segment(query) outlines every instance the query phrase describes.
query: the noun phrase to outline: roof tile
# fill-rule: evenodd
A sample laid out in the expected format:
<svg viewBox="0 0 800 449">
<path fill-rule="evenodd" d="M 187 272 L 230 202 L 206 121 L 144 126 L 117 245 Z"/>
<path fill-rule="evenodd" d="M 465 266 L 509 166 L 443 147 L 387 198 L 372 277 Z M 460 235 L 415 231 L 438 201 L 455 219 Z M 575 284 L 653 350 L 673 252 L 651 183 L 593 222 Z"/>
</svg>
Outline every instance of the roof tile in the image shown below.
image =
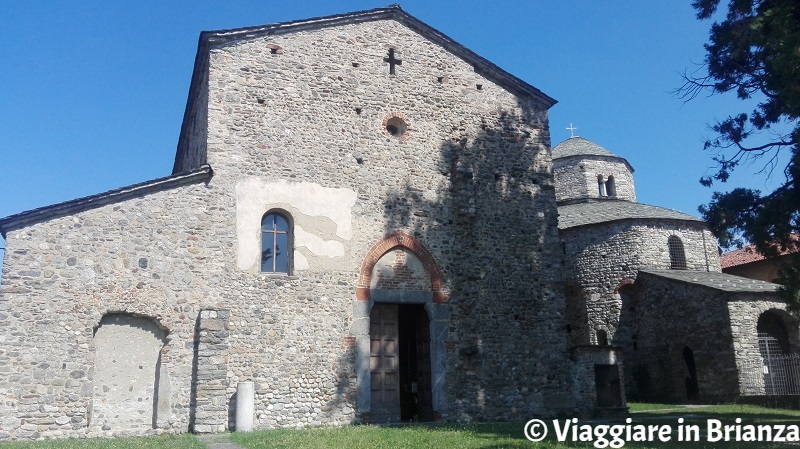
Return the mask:
<svg viewBox="0 0 800 449">
<path fill-rule="evenodd" d="M 629 219 L 668 219 L 704 223 L 699 218 L 666 208 L 621 200 L 589 200 L 579 203 L 558 206 L 559 222 L 559 229 L 564 229 Z"/>
<path fill-rule="evenodd" d="M 751 279 L 718 272 L 693 271 L 685 270 L 640 270 L 641 273 L 688 283 L 700 285 L 718 290 L 729 292 L 752 292 L 777 291 L 780 287 L 780 285 L 758 280 Z"/>
</svg>

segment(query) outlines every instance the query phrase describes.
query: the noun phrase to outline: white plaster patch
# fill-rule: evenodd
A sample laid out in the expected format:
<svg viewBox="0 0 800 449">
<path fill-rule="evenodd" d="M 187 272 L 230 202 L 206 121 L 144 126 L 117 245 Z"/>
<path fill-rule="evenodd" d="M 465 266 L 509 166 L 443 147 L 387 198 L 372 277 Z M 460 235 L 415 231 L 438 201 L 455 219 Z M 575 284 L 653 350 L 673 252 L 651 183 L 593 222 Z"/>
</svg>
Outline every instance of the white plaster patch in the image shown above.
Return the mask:
<svg viewBox="0 0 800 449">
<path fill-rule="evenodd" d="M 355 204 L 358 195 L 353 190 L 341 188 L 328 188 L 309 182 L 268 181 L 254 177 L 247 177 L 237 181 L 235 188 L 237 209 L 237 266 L 243 270 L 249 270 L 258 263 L 260 248 L 260 229 L 262 216 L 267 211 L 282 204 L 287 204 L 301 212 L 306 217 L 294 217 L 295 229 L 300 229 L 297 225 L 307 218 L 324 217 L 336 224 L 336 236 L 347 241 L 352 238 L 352 208 Z M 295 246 L 304 246 L 315 254 L 327 255 L 334 252 L 340 258 L 344 253 L 343 244 L 340 251 L 323 238 L 305 232 L 299 243 L 295 235 Z M 306 267 L 302 268 L 302 261 L 296 258 L 294 269 L 307 269 L 308 261 L 305 261 Z"/>
<path fill-rule="evenodd" d="M 333 258 L 338 257 L 343 257 L 345 253 L 344 245 L 340 242 L 333 240 L 325 240 L 314 234 L 305 231 L 299 226 L 295 225 L 294 230 L 294 242 L 295 248 L 300 247 L 305 247 L 314 254 L 320 256 L 325 256 Z"/>
<path fill-rule="evenodd" d="M 297 271 L 301 271 L 309 269 L 309 263 L 307 259 L 302 254 L 300 251 L 294 250 L 293 268 Z"/>
</svg>

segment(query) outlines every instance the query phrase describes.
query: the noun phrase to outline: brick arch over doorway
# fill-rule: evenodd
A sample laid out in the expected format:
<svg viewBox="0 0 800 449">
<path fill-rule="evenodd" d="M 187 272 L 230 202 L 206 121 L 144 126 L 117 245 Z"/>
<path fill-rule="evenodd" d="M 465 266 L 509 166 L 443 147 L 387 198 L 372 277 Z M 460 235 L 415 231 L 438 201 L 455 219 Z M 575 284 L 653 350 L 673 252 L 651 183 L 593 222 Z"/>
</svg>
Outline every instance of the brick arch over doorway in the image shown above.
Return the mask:
<svg viewBox="0 0 800 449">
<path fill-rule="evenodd" d="M 367 422 L 372 421 L 372 414 L 379 410 L 372 410 L 370 356 L 371 358 L 371 313 L 374 305 L 379 304 L 383 307 L 395 302 L 374 294 L 370 289 L 372 281 L 373 269 L 385 254 L 396 249 L 403 249 L 413 254 L 423 266 L 430 280 L 430 295 L 424 300 L 413 300 L 409 303 L 423 308 L 429 322 L 431 394 L 430 404 L 434 420 L 438 420 L 447 407 L 445 395 L 446 387 L 446 342 L 449 338 L 449 326 L 450 306 L 448 302 L 448 292 L 445 290 L 442 273 L 431 252 L 415 238 L 401 231 L 395 231 L 372 246 L 365 256 L 362 263 L 353 308 L 353 323 L 351 327 L 351 335 L 355 340 L 356 354 L 357 398 L 357 409 L 363 420 Z"/>
<path fill-rule="evenodd" d="M 356 299 L 363 301 L 370 301 L 370 287 L 373 269 L 382 256 L 393 249 L 402 248 L 409 250 L 421 261 L 430 279 L 430 288 L 433 294 L 433 303 L 443 303 L 447 301 L 447 293 L 444 289 L 442 273 L 433 256 L 425 246 L 412 236 L 401 231 L 395 231 L 371 247 L 362 263 L 356 293 Z"/>
</svg>

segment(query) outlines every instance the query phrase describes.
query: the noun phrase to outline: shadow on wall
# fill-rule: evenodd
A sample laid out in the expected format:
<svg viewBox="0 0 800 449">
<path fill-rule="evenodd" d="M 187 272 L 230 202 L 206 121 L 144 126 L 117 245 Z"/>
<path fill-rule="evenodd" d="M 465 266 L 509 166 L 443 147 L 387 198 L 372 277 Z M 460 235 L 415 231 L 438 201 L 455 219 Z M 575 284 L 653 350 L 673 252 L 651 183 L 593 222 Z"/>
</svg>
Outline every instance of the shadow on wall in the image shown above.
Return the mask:
<svg viewBox="0 0 800 449">
<path fill-rule="evenodd" d="M 337 377 L 336 386 L 336 393 L 326 402 L 321 407 L 321 414 L 339 414 L 341 409 L 348 403 L 355 404 L 355 399 L 351 397 L 356 390 L 356 380 L 353 368 L 355 364 L 355 347 L 349 343 L 349 339 L 344 342 L 349 347 L 345 354 L 338 358 L 335 364 Z M 269 404 L 270 400 L 264 396 L 265 387 L 256 381 L 254 385 L 255 394 L 254 401 L 256 409 L 253 424 L 259 426 L 259 414 L 264 413 L 263 409 L 259 409 L 259 404 Z M 227 420 L 226 427 L 228 431 L 236 431 L 236 418 L 237 394 L 234 390 L 227 402 Z M 196 361 L 193 370 L 192 395 L 192 405 L 190 409 L 190 432 L 195 432 L 194 427 L 196 416 Z M 360 424 L 359 419 L 353 419 L 348 424 Z M 235 390 L 237 385 L 229 385 Z"/>
<path fill-rule="evenodd" d="M 452 126 L 451 138 L 441 143 L 437 167 L 440 175 L 433 180 L 430 173 L 410 173 L 405 187 L 389 193 L 383 202 L 385 231 L 387 235 L 399 230 L 413 236 L 434 254 L 443 272 L 451 308 L 447 358 L 447 409 L 450 419 L 468 418 L 494 420 L 510 417 L 515 409 L 517 418 L 546 410 L 543 397 L 570 391 L 567 357 L 563 297 L 559 266 L 561 258 L 558 237 L 554 189 L 547 150 L 549 145 L 544 114 L 538 120 L 499 112 L 493 122 L 465 123 Z M 355 337 L 347 337 L 342 342 L 345 352 L 331 367 L 335 374 L 336 393 L 322 407 L 321 414 L 333 414 L 347 404 L 358 404 L 356 386 Z M 198 349 L 195 345 L 191 422 L 198 423 L 198 388 L 203 382 L 198 377 Z M 225 397 L 228 429 L 235 426 L 236 397 Z M 256 404 L 268 403 L 267 398 L 258 396 L 265 389 L 256 384 Z"/>
<path fill-rule="evenodd" d="M 561 255 L 559 248 L 553 179 L 549 169 L 549 138 L 545 122 L 508 113 L 497 113 L 496 122 L 463 123 L 452 126 L 450 138 L 441 144 L 438 170 L 441 176 L 438 180 L 418 179 L 411 174 L 404 188 L 390 193 L 384 201 L 385 234 L 401 230 L 421 241 L 436 256 L 444 274 L 445 287 L 450 293 L 450 342 L 457 346 L 448 352 L 448 404 L 458 404 L 449 415 L 477 419 L 495 419 L 506 416 L 514 409 L 523 412 L 540 410 L 543 390 L 569 391 L 569 386 L 559 384 L 563 378 L 566 383 L 568 366 L 564 363 L 566 328 L 560 271 Z M 539 385 L 532 379 L 548 379 Z"/>
<path fill-rule="evenodd" d="M 611 343 L 622 348 L 627 352 L 636 351 L 639 349 L 639 324 L 638 319 L 639 297 L 642 293 L 640 285 L 633 282 L 630 282 L 618 288 L 617 293 L 620 298 L 620 313 L 619 322 Z"/>
<path fill-rule="evenodd" d="M 587 300 L 585 292 L 577 285 L 573 283 L 565 283 L 564 290 L 566 305 L 566 311 L 568 343 L 569 347 L 572 347 L 585 344 L 589 344 L 591 340 L 589 333 L 589 318 L 587 308 Z"/>
</svg>

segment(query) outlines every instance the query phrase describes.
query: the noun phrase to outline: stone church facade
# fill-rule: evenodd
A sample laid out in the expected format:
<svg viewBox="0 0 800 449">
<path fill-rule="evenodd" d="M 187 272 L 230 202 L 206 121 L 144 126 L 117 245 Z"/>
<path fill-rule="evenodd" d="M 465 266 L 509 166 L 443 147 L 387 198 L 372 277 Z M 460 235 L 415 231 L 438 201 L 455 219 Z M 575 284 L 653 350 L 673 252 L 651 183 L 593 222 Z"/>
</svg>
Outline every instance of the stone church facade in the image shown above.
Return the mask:
<svg viewBox="0 0 800 449">
<path fill-rule="evenodd" d="M 4 265 L 0 358 L 9 371 L 0 387 L 3 407 L 0 431 L 14 438 L 153 431 L 223 431 L 229 427 L 238 382 L 255 382 L 255 427 L 261 428 L 417 419 L 493 420 L 576 411 L 563 316 L 557 216 L 550 163 L 547 110 L 555 101 L 395 7 L 317 19 L 202 34 L 172 176 L 5 218 L 0 224 L 8 242 Z"/>
<path fill-rule="evenodd" d="M 359 12 L 258 27 L 202 32 L 172 175 L 0 219 L 6 243 L 0 311 L 0 439 L 182 432 L 219 432 L 234 427 L 238 383 L 254 382 L 255 428 L 407 421 L 523 420 L 541 416 L 593 414 L 600 409 L 625 409 L 623 355 L 675 330 L 658 310 L 660 301 L 697 301 L 700 315 L 713 313 L 696 298 L 714 297 L 721 310 L 712 341 L 735 359 L 743 347 L 753 351 L 749 330 L 756 312 L 782 308 L 768 290 L 730 295 L 715 286 L 675 275 L 720 271 L 713 239 L 700 221 L 683 214 L 640 216 L 629 163 L 611 154 L 584 154 L 586 147 L 551 149 L 547 112 L 556 101 L 394 6 Z M 673 234 L 682 237 L 687 266 L 670 271 L 663 246 Z M 702 355 L 708 335 L 688 329 L 675 337 Z M 636 209 L 622 220 L 592 213 L 598 205 L 613 207 L 611 215 Z M 675 307 L 674 323 L 687 326 L 685 307 Z M 640 307 L 632 320 L 625 297 L 636 297 Z M 700 379 L 700 391 L 716 391 L 710 375 Z M 736 394 L 727 382 L 722 395 Z"/>
</svg>

